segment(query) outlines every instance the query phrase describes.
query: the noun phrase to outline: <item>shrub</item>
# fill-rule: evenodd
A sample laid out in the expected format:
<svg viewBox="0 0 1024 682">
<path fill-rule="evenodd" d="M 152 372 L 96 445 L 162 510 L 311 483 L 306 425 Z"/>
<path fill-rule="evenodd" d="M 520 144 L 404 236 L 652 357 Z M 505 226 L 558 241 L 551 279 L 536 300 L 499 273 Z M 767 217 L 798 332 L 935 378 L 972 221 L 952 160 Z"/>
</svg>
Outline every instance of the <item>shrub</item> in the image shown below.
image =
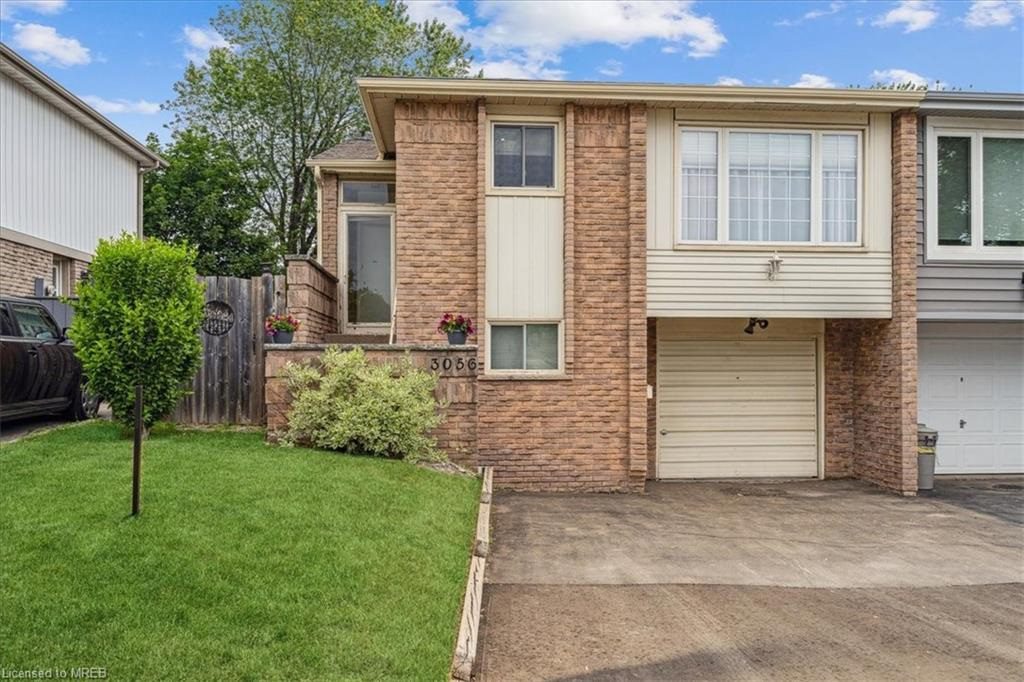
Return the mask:
<svg viewBox="0 0 1024 682">
<path fill-rule="evenodd" d="M 116 239 L 100 241 L 87 278 L 77 286 L 78 300 L 73 303 L 75 314 L 69 333 L 87 378 L 89 391 L 108 400 L 116 418 L 126 424 L 133 423 L 135 385 L 141 383 L 144 387 L 144 421 L 147 428 L 172 410 L 187 390 L 186 386 L 199 366 L 202 348 L 198 333 L 203 314 L 204 296 L 193 265 L 195 253 L 190 247 L 170 245 L 154 239 L 142 239 L 126 234 Z"/>
<path fill-rule="evenodd" d="M 435 442 L 429 434 L 441 421 L 434 395 L 437 379 L 433 374 L 414 367 L 408 356 L 398 363 L 369 363 L 361 348 L 345 352 L 336 347 L 329 347 L 322 356 L 320 366 L 290 363 L 285 367 L 288 386 L 293 398 L 285 441 L 307 443 L 322 448 L 383 457 L 416 460 L 441 458 Z"/>
</svg>

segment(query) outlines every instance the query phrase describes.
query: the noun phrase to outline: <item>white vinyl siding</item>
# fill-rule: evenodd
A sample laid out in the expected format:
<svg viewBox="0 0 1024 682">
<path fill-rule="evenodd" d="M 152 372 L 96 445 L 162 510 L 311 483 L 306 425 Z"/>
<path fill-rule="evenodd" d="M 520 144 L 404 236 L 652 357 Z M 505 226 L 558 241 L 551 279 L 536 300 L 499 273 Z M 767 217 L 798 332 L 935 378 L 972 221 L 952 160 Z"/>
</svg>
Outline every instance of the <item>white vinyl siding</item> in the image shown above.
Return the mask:
<svg viewBox="0 0 1024 682">
<path fill-rule="evenodd" d="M 137 228 L 137 162 L 92 132 L 5 75 L 0 75 L 0 181 L 0 227 L 89 254 L 93 253 L 99 239 L 113 237 L 123 232 L 135 233 Z"/>
<path fill-rule="evenodd" d="M 817 392 L 816 342 L 812 340 L 766 340 L 751 337 L 747 340 L 715 339 L 683 340 L 659 340 L 657 349 L 658 397 L 658 478 L 813 477 L 818 475 Z"/>
<path fill-rule="evenodd" d="M 887 318 L 891 316 L 892 282 L 891 235 L 891 119 L 889 114 L 815 114 L 811 112 L 766 112 L 762 122 L 743 119 L 735 112 L 651 109 L 648 117 L 647 200 L 647 315 L 653 317 L 735 317 L 748 316 L 808 318 Z M 707 130 L 726 121 L 733 128 L 752 129 L 757 122 L 774 131 L 788 125 L 795 131 L 817 130 L 822 138 L 847 135 L 853 129 L 860 135 L 857 191 L 863 190 L 857 208 L 860 227 L 858 243 L 834 242 L 825 230 L 835 230 L 837 238 L 850 229 L 844 188 L 818 192 L 810 210 L 821 215 L 821 243 L 736 244 L 725 241 L 681 243 L 679 174 L 674 170 L 681 162 L 677 146 L 679 130 Z M 779 276 L 773 281 L 767 279 L 768 261 L 776 252 L 782 261 Z M 836 170 L 835 181 L 843 184 L 841 154 L 832 168 L 823 168 L 820 183 L 824 188 L 827 170 Z M 823 221 L 834 210 L 828 226 Z M 719 185 L 721 207 L 723 184 Z"/>
<path fill-rule="evenodd" d="M 952 474 L 990 474 L 1024 473 L 1024 327 L 1019 323 L 924 323 L 919 326 L 919 420 L 939 432 L 936 472 Z"/>
<path fill-rule="evenodd" d="M 563 314 L 563 286 L 564 274 L 563 243 L 564 225 L 562 197 L 533 197 L 489 196 L 486 200 L 486 312 L 488 320 L 538 320 L 561 319 Z"/>
</svg>

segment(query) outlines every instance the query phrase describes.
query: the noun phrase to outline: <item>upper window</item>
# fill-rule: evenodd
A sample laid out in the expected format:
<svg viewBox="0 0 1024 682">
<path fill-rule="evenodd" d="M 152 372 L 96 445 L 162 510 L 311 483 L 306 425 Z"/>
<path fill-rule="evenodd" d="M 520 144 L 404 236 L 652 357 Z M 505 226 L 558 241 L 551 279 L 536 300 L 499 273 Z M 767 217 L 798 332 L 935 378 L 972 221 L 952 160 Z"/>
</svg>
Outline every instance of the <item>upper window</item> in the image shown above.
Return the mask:
<svg viewBox="0 0 1024 682">
<path fill-rule="evenodd" d="M 937 129 L 930 130 L 928 145 L 928 251 L 936 257 L 983 260 L 1018 259 L 1024 256 L 1024 181 L 1024 133 L 1017 131 Z"/>
<path fill-rule="evenodd" d="M 556 126 L 552 124 L 521 125 L 513 124 L 494 124 L 493 129 L 493 186 L 497 188 L 554 188 L 556 176 L 555 171 L 555 150 Z"/>
<path fill-rule="evenodd" d="M 342 203 L 379 204 L 395 204 L 395 184 L 386 182 L 360 181 L 342 181 Z"/>
<path fill-rule="evenodd" d="M 860 134 L 853 132 L 769 132 L 719 129 L 712 130 L 683 128 L 680 134 L 681 183 L 680 190 L 681 240 L 750 243 L 822 243 L 853 244 L 859 241 Z M 723 178 L 720 159 L 724 159 L 727 173 Z"/>
</svg>

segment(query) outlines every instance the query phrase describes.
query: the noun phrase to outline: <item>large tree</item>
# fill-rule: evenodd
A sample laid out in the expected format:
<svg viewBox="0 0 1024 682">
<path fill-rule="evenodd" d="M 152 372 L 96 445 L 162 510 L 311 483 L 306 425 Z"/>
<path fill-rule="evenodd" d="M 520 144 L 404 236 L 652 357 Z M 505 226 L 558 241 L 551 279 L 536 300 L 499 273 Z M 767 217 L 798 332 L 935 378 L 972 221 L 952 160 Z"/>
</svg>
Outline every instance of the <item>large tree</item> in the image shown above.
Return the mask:
<svg viewBox="0 0 1024 682">
<path fill-rule="evenodd" d="M 182 79 L 175 85 L 176 96 L 167 106 L 176 113 L 175 126 L 201 126 L 223 141 L 246 170 L 243 183 L 257 203 L 257 211 L 273 227 L 280 254 L 312 252 L 315 238 L 315 186 L 305 160 L 347 138 L 365 132 L 368 127 L 359 99 L 355 78 L 369 75 L 455 77 L 469 75 L 468 44 L 438 22 L 415 23 L 409 19 L 404 4 L 395 0 L 241 0 L 238 5 L 222 8 L 211 24 L 231 46 L 212 50 L 205 64 L 190 63 Z"/>
<path fill-rule="evenodd" d="M 148 146 L 166 159 L 168 166 L 144 175 L 144 222 L 146 235 L 177 243 L 188 243 L 196 249 L 195 268 L 202 275 L 248 277 L 260 272 L 261 264 L 275 260 L 272 237 L 260 226 L 265 223 L 257 215 L 255 195 L 246 187 L 244 167 L 237 162 L 226 144 L 218 141 L 204 131 L 190 128 L 176 131 L 170 144 L 162 147 L 154 134 L 147 139 Z"/>
</svg>

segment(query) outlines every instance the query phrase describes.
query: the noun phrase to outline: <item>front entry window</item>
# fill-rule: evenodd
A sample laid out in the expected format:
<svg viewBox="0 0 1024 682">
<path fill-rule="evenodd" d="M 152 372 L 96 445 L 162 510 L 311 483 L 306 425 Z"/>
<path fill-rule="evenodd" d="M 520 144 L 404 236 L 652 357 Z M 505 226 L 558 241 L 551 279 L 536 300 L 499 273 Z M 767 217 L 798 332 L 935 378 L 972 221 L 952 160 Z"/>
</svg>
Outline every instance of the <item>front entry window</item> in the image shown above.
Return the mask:
<svg viewBox="0 0 1024 682">
<path fill-rule="evenodd" d="M 390 323 L 392 306 L 392 256 L 392 216 L 388 214 L 347 215 L 347 322 L 351 325 L 381 325 Z"/>
</svg>

